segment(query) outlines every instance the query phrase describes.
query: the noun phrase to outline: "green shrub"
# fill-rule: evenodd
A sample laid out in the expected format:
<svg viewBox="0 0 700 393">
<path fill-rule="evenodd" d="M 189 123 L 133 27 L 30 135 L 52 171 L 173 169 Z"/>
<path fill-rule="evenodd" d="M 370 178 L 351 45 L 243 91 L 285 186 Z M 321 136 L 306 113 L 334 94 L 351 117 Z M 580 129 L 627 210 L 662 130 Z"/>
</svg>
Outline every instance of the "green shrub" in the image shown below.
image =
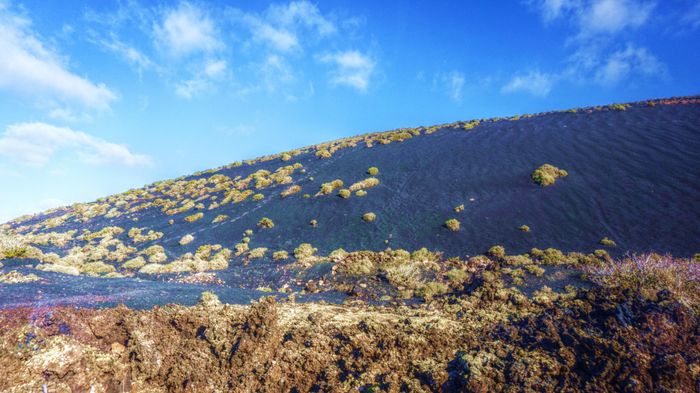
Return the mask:
<svg viewBox="0 0 700 393">
<path fill-rule="evenodd" d="M 367 172 L 368 174 L 372 176 L 376 176 L 379 172 L 379 169 L 376 167 L 370 167 Z"/>
<path fill-rule="evenodd" d="M 179 241 L 179 244 L 182 245 L 186 245 L 190 243 L 194 240 L 194 236 L 190 234 L 186 234 L 188 235 L 184 235 Z"/>
<path fill-rule="evenodd" d="M 292 157 L 291 155 L 287 153 L 283 153 L 280 158 L 281 158 L 282 161 L 289 161 Z"/>
<path fill-rule="evenodd" d="M 308 258 L 313 257 L 318 250 L 308 243 L 301 243 L 294 251 L 294 255 L 296 259 L 304 259 Z"/>
<path fill-rule="evenodd" d="M 375 221 L 376 217 L 376 214 L 371 212 L 368 212 L 363 214 L 362 219 L 367 222 L 370 222 Z"/>
<path fill-rule="evenodd" d="M 614 247 L 616 246 L 616 242 L 611 239 L 607 238 L 609 237 L 605 237 L 601 239 L 599 243 L 602 245 L 609 247 Z"/>
<path fill-rule="evenodd" d="M 324 183 L 320 186 L 320 189 L 317 195 L 326 195 L 330 194 L 336 189 L 342 188 L 343 184 L 344 184 L 342 180 L 338 179 L 337 179 L 330 182 Z"/>
<path fill-rule="evenodd" d="M 288 259 L 288 252 L 283 250 L 279 251 L 273 252 L 272 256 L 273 260 L 284 260 Z"/>
<path fill-rule="evenodd" d="M 281 197 L 285 198 L 301 191 L 301 187 L 298 185 L 293 185 L 288 188 L 280 193 Z M 304 197 L 306 197 L 307 194 L 306 193 Z"/>
<path fill-rule="evenodd" d="M 457 213 L 464 211 L 465 207 L 464 204 L 460 204 L 460 205 L 455 207 L 454 210 Z"/>
<path fill-rule="evenodd" d="M 527 269 L 529 273 L 534 275 L 540 277 L 545 273 L 545 269 L 537 265 L 527 265 L 525 268 Z"/>
<path fill-rule="evenodd" d="M 262 247 L 258 247 L 260 248 L 256 248 L 249 251 L 248 256 L 249 259 L 258 259 L 263 257 L 267 251 L 269 249 Z"/>
<path fill-rule="evenodd" d="M 449 289 L 446 284 L 437 282 L 429 282 L 420 287 L 416 292 L 416 294 L 426 300 L 430 300 L 434 297 L 447 293 Z"/>
<path fill-rule="evenodd" d="M 330 253 L 328 257 L 332 260 L 337 261 L 344 259 L 348 254 L 348 252 L 341 248 L 339 248 L 334 250 Z"/>
<path fill-rule="evenodd" d="M 264 194 L 258 193 L 256 194 L 254 194 L 252 198 L 255 201 L 259 201 L 263 199 L 264 199 Z"/>
<path fill-rule="evenodd" d="M 254 233 L 252 229 L 247 229 L 244 231 L 244 235 L 246 236 L 250 236 L 254 234 L 252 233 Z"/>
<path fill-rule="evenodd" d="M 262 228 L 268 228 L 266 229 L 272 228 L 275 226 L 272 220 L 266 217 L 263 217 L 258 223 L 257 225 Z"/>
<path fill-rule="evenodd" d="M 128 269 L 132 270 L 139 269 L 145 265 L 146 263 L 145 259 L 141 256 L 138 256 L 134 258 L 129 260 L 123 264 L 121 265 L 122 269 Z"/>
<path fill-rule="evenodd" d="M 448 280 L 456 284 L 460 284 L 466 281 L 469 277 L 469 272 L 468 274 L 465 270 L 459 269 L 450 269 L 446 274 Z"/>
<path fill-rule="evenodd" d="M 555 183 L 555 181 L 559 178 L 568 176 L 568 172 L 549 164 L 544 164 L 536 169 L 531 175 L 532 180 L 539 185 L 544 186 L 548 186 Z"/>
<path fill-rule="evenodd" d="M 460 227 L 460 222 L 457 220 L 453 218 L 454 219 L 450 219 L 446 220 L 444 224 L 449 230 L 454 231 L 459 231 Z"/>
<path fill-rule="evenodd" d="M 363 197 L 367 195 L 367 192 L 364 190 L 360 190 L 356 191 L 355 195 L 359 197 Z"/>
<path fill-rule="evenodd" d="M 488 251 L 488 254 L 494 257 L 499 258 L 504 258 L 506 254 L 505 253 L 505 249 L 504 247 L 499 245 L 494 245 L 496 246 L 492 246 Z"/>
<path fill-rule="evenodd" d="M 208 306 L 208 307 L 220 305 L 221 303 L 218 296 L 213 292 L 211 291 L 204 291 L 206 292 L 202 292 L 199 300 L 198 304 L 202 306 Z"/>
<path fill-rule="evenodd" d="M 411 261 L 406 261 L 406 262 L 393 266 L 384 267 L 384 274 L 386 278 L 394 287 L 399 288 L 415 289 L 419 287 L 423 284 L 423 275 L 419 264 Z"/>
<path fill-rule="evenodd" d="M 349 187 L 349 190 L 354 192 L 359 190 L 374 187 L 380 184 L 380 180 L 374 177 L 371 177 L 358 182 L 357 182 L 353 184 Z"/>
<path fill-rule="evenodd" d="M 369 275 L 374 272 L 374 263 L 368 258 L 354 258 L 343 263 L 341 271 L 347 275 L 358 276 Z"/>
<path fill-rule="evenodd" d="M 351 195 L 351 194 L 350 190 L 346 189 L 342 189 L 338 192 L 338 196 L 345 199 L 349 198 Z"/>
<path fill-rule="evenodd" d="M 519 227 L 519 230 L 523 232 L 530 232 L 530 227 L 526 225 L 523 225 Z"/>
<path fill-rule="evenodd" d="M 314 228 L 315 228 L 319 225 L 318 224 L 317 220 L 313 219 L 308 223 Z"/>
<path fill-rule="evenodd" d="M 223 214 L 216 216 L 216 218 L 211 222 L 214 223 L 218 223 L 224 221 L 229 218 L 229 216 L 224 214 Z"/>
<path fill-rule="evenodd" d="M 202 218 L 205 215 L 201 212 L 200 212 L 189 216 L 185 217 L 185 221 L 189 222 L 193 222 L 198 220 Z"/>
<path fill-rule="evenodd" d="M 629 104 L 614 104 L 609 106 L 610 108 L 610 109 L 618 111 L 625 111 L 629 106 Z"/>
</svg>

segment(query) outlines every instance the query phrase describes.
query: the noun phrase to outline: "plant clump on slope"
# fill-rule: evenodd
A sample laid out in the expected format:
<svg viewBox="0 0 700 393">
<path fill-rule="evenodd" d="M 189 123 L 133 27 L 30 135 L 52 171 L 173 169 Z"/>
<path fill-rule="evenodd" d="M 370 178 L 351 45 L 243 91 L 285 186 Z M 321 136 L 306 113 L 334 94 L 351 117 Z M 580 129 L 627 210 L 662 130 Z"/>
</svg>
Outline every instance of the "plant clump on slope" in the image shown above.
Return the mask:
<svg viewBox="0 0 700 393">
<path fill-rule="evenodd" d="M 363 214 L 362 219 L 367 222 L 371 222 L 376 220 L 376 214 L 372 212 L 368 212 Z"/>
<path fill-rule="evenodd" d="M 558 178 L 564 177 L 568 176 L 568 172 L 549 164 L 543 164 L 532 173 L 531 177 L 534 182 L 539 185 L 544 186 L 548 186 L 554 184 Z"/>
<path fill-rule="evenodd" d="M 257 225 L 262 228 L 268 228 L 266 229 L 272 228 L 275 226 L 274 222 L 270 219 L 266 217 L 263 217 L 258 223 Z"/>
<path fill-rule="evenodd" d="M 459 231 L 460 227 L 460 222 L 456 219 L 452 218 L 445 221 L 444 225 L 451 231 L 455 231 L 453 232 Z"/>
</svg>

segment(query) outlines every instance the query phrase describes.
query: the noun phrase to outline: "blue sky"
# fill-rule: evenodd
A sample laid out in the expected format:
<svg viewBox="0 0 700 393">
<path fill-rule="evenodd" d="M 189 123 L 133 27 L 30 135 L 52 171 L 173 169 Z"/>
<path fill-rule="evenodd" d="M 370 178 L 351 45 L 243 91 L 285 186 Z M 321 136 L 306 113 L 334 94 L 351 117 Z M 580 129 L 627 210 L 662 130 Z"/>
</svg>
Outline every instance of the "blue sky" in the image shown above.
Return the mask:
<svg viewBox="0 0 700 393">
<path fill-rule="evenodd" d="M 69 1 L 50 0 L 17 2 L 0 0 L 0 217 L 0 221 L 52 207 L 86 201 L 153 182 L 233 162 L 360 133 L 486 117 L 700 93 L 700 1 L 672 0 L 547 0 L 483 2 L 469 1 L 300 1 L 264 3 L 260 1 L 210 2 Z"/>
</svg>

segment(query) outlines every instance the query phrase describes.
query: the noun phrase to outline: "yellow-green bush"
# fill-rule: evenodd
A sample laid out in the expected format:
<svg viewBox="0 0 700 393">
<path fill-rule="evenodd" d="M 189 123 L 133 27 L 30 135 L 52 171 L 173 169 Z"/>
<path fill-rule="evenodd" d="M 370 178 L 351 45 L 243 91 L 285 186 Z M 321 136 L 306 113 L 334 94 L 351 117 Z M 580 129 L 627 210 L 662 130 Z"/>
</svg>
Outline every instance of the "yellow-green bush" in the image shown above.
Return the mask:
<svg viewBox="0 0 700 393">
<path fill-rule="evenodd" d="M 379 169 L 376 167 L 370 167 L 367 172 L 368 174 L 372 176 L 376 176 L 379 172 Z"/>
<path fill-rule="evenodd" d="M 304 259 L 308 258 L 313 257 L 318 250 L 308 243 L 301 243 L 294 251 L 294 255 L 296 259 Z"/>
<path fill-rule="evenodd" d="M 275 226 L 273 221 L 270 219 L 266 217 L 263 217 L 258 223 L 257 225 L 262 228 L 272 228 Z"/>
<path fill-rule="evenodd" d="M 536 169 L 531 175 L 532 180 L 536 183 L 542 186 L 548 186 L 555 183 L 555 181 L 559 178 L 568 176 L 568 172 L 564 170 L 549 164 L 544 164 Z"/>
<path fill-rule="evenodd" d="M 202 218 L 205 215 L 201 212 L 199 212 L 186 217 L 185 216 L 185 221 L 190 222 L 190 223 L 198 220 Z"/>
<path fill-rule="evenodd" d="M 459 231 L 460 227 L 460 222 L 456 219 L 452 218 L 454 219 L 450 219 L 446 220 L 444 224 L 449 230 L 454 231 Z"/>
<path fill-rule="evenodd" d="M 372 212 L 368 212 L 363 214 L 362 219 L 367 222 L 371 222 L 376 220 L 376 214 Z"/>
</svg>

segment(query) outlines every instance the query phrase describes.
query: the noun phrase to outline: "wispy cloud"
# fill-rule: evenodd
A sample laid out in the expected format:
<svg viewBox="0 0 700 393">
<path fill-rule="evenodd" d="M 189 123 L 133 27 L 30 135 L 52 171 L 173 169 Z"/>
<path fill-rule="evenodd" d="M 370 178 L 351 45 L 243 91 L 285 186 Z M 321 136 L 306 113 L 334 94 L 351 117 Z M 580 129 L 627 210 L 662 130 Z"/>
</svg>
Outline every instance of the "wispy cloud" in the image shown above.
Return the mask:
<svg viewBox="0 0 700 393">
<path fill-rule="evenodd" d="M 623 50 L 617 51 L 611 54 L 609 58 L 599 67 L 596 73 L 596 80 L 602 84 L 615 84 L 626 79 L 633 74 L 637 74 L 646 76 L 657 75 L 665 73 L 665 68 L 656 57 L 645 48 L 639 48 L 630 44 Z"/>
<path fill-rule="evenodd" d="M 330 81 L 331 85 L 344 85 L 355 89 L 362 92 L 366 91 L 369 86 L 371 77 L 375 68 L 375 61 L 369 56 L 355 50 L 349 50 L 322 55 L 317 58 L 324 63 L 333 64 L 335 68 L 330 75 Z"/>
<path fill-rule="evenodd" d="M 52 157 L 60 151 L 65 151 L 75 155 L 81 162 L 93 165 L 110 163 L 129 166 L 147 165 L 151 164 L 151 158 L 145 155 L 132 153 L 126 146 L 106 141 L 83 132 L 39 122 L 9 124 L 0 138 L 0 156 L 5 156 L 21 164 L 38 167 L 42 167 L 49 163 Z"/>
<path fill-rule="evenodd" d="M 301 49 L 299 36 L 303 30 L 312 32 L 319 37 L 324 37 L 332 34 L 337 31 L 335 24 L 323 15 L 315 4 L 304 0 L 291 2 L 285 5 L 271 5 L 262 15 L 250 13 L 237 12 L 243 21 L 250 26 L 252 36 L 255 41 L 264 43 L 274 50 L 285 52 Z"/>
<path fill-rule="evenodd" d="M 219 37 L 213 19 L 203 10 L 199 7 L 187 2 L 181 2 L 177 8 L 166 10 L 162 16 L 162 20 L 154 25 L 154 35 L 156 39 L 156 45 L 165 50 L 173 57 L 181 57 L 199 53 L 209 53 L 220 49 L 224 46 Z"/>
<path fill-rule="evenodd" d="M 454 71 L 437 73 L 433 76 L 433 88 L 445 93 L 455 102 L 461 102 L 466 79 L 463 73 L 454 69 Z M 417 80 L 423 80 L 425 77 L 422 71 L 417 74 Z"/>
<path fill-rule="evenodd" d="M 31 29 L 31 23 L 27 18 L 14 14 L 4 3 L 0 3 L 0 71 L 0 88 L 14 92 L 30 98 L 43 105 L 54 107 L 66 105 L 77 105 L 94 110 L 107 110 L 117 97 L 115 93 L 103 84 L 97 84 L 84 77 L 79 76 L 70 71 L 59 54 L 44 43 Z"/>
<path fill-rule="evenodd" d="M 522 91 L 538 96 L 546 96 L 558 82 L 594 83 L 605 86 L 613 85 L 632 77 L 653 77 L 665 74 L 666 67 L 649 49 L 631 42 L 624 43 L 621 37 L 628 37 L 631 31 L 642 28 L 651 18 L 657 3 L 652 0 L 539 0 L 529 2 L 538 11 L 545 22 L 562 21 L 570 26 L 571 32 L 564 43 L 565 47 L 574 49 L 565 61 L 566 65 L 564 69 L 550 73 L 532 72 L 516 75 L 501 89 L 503 93 Z"/>
<path fill-rule="evenodd" d="M 524 92 L 535 96 L 542 97 L 546 96 L 551 92 L 554 76 L 536 71 L 532 71 L 526 74 L 514 76 L 509 82 L 502 87 L 501 92 L 504 93 L 509 93 Z"/>
</svg>

